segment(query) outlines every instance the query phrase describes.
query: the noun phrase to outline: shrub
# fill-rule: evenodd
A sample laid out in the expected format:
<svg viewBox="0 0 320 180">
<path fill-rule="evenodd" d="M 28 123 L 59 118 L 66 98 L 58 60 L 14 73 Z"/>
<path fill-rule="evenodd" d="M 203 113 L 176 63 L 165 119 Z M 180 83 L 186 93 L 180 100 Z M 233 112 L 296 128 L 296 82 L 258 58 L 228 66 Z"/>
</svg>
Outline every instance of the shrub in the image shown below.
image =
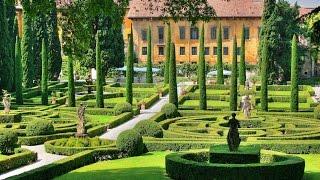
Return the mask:
<svg viewBox="0 0 320 180">
<path fill-rule="evenodd" d="M 14 148 L 17 147 L 18 138 L 17 134 L 11 131 L 6 131 L 8 130 L 4 131 L 0 134 L 0 149 L 1 153 L 6 155 L 9 154 L 13 154 L 14 152 Z"/>
<path fill-rule="evenodd" d="M 49 135 L 54 133 L 54 127 L 51 121 L 43 120 L 34 120 L 34 121 L 27 125 L 26 130 L 26 135 L 29 136 Z"/>
<path fill-rule="evenodd" d="M 165 105 L 164 105 L 161 110 L 161 112 L 165 113 L 167 118 L 172 118 L 176 117 L 178 113 L 177 108 L 174 104 L 170 103 L 169 103 Z"/>
<path fill-rule="evenodd" d="M 116 104 L 116 106 L 114 108 L 114 115 L 119 115 L 125 112 L 132 112 L 132 105 L 130 103 L 124 102 L 126 103 L 120 103 Z"/>
<path fill-rule="evenodd" d="M 117 148 L 122 151 L 126 153 L 127 153 L 128 156 L 134 156 L 141 155 L 144 151 L 144 146 L 142 137 L 138 131 L 134 130 L 129 130 L 122 132 L 118 137 L 116 143 Z"/>
<path fill-rule="evenodd" d="M 137 124 L 136 123 L 135 129 L 143 136 L 148 136 L 152 137 L 161 138 L 163 137 L 163 131 L 159 124 L 154 121 L 148 120 L 144 121 L 142 121 Z"/>
</svg>

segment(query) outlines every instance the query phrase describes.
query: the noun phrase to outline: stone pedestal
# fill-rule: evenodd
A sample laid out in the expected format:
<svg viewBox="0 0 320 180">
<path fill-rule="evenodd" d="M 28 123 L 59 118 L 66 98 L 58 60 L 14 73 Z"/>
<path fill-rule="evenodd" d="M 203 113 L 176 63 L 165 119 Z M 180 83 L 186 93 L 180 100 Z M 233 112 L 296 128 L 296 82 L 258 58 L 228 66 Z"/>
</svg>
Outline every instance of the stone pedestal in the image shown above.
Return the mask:
<svg viewBox="0 0 320 180">
<path fill-rule="evenodd" d="M 212 146 L 210 147 L 209 156 L 209 161 L 210 163 L 231 164 L 242 164 L 259 163 L 260 161 L 260 147 L 254 146 L 240 146 L 238 150 L 239 151 L 231 152 L 229 150 L 228 145 L 215 145 L 217 146 Z"/>
</svg>

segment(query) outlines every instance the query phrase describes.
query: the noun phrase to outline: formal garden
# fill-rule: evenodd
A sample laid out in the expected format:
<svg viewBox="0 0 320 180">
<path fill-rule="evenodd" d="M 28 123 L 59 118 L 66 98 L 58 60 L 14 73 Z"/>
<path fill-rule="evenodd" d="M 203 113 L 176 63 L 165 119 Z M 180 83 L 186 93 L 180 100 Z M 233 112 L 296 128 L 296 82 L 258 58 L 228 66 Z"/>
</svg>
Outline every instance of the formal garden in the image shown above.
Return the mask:
<svg viewBox="0 0 320 180">
<path fill-rule="evenodd" d="M 58 21 L 56 2 L 52 0 L 47 2 L 21 1 L 24 13 L 22 34 L 19 34 L 18 21 L 15 11 L 15 2 L 0 0 L 0 96 L 0 179 L 184 179 L 296 179 L 315 180 L 320 178 L 320 112 L 318 79 L 301 79 L 300 74 L 300 57 L 309 49 L 302 46 L 299 40 L 302 31 L 312 39 L 310 47 L 319 50 L 318 28 L 309 24 L 319 22 L 319 11 L 308 14 L 302 22 L 295 22 L 297 8 L 284 1 L 265 1 L 259 49 L 260 62 L 256 65 L 248 64 L 246 60 L 245 29 L 243 25 L 240 40 L 240 53 L 238 54 L 237 38 L 233 37 L 232 64 L 224 63 L 221 23 L 218 29 L 217 61 L 214 66 L 205 62 L 205 22 L 215 16 L 215 10 L 205 1 L 200 1 L 192 5 L 199 8 L 196 12 L 187 4 L 169 0 L 162 10 L 174 18 L 185 17 L 192 23 L 199 23 L 200 34 L 199 41 L 199 52 L 197 64 L 177 64 L 177 46 L 172 38 L 171 25 L 174 21 L 166 24 L 165 62 L 162 66 L 153 64 L 151 46 L 152 34 L 150 25 L 147 34 L 147 64 L 136 64 L 135 39 L 132 24 L 128 39 L 128 44 L 125 49 L 121 29 L 128 1 L 106 1 L 97 7 L 96 1 L 86 0 L 69 4 L 67 8 L 71 13 L 62 12 Z M 287 32 L 285 45 L 274 44 L 274 33 L 280 33 L 281 25 L 272 24 L 274 16 L 278 13 L 274 8 L 284 13 L 291 13 L 290 27 L 301 30 Z M 146 68 L 145 77 L 142 82 L 134 80 L 139 76 L 135 70 L 138 66 Z M 124 66 L 125 74 L 121 75 L 116 69 Z M 173 11 L 170 11 L 170 6 L 181 7 Z M 217 73 L 213 76 L 209 76 L 211 69 Z M 153 71 L 155 67 L 159 68 L 159 74 Z M 230 69 L 230 76 L 223 73 Z M 64 33 L 58 32 L 58 23 L 61 29 Z M 63 43 L 60 42 L 59 36 L 63 37 Z M 157 7 L 147 6 L 152 10 Z M 118 80 L 123 76 L 125 81 Z"/>
</svg>

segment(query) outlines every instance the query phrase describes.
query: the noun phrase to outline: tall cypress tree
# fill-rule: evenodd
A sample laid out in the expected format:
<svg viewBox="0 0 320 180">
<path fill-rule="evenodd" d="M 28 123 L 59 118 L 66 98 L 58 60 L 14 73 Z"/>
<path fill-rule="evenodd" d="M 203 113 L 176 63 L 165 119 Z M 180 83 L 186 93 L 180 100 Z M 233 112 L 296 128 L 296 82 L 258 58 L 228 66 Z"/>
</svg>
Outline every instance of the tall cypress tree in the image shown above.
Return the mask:
<svg viewBox="0 0 320 180">
<path fill-rule="evenodd" d="M 74 107 L 76 106 L 75 97 L 75 88 L 74 81 L 73 64 L 73 56 L 71 55 L 69 56 L 68 57 L 68 106 L 70 107 Z"/>
<path fill-rule="evenodd" d="M 237 40 L 235 35 L 233 42 L 233 52 L 232 69 L 231 82 L 230 99 L 230 110 L 233 111 L 237 111 L 237 78 L 238 74 L 237 69 Z"/>
<path fill-rule="evenodd" d="M 47 49 L 45 39 L 43 39 L 42 42 L 41 60 L 42 64 L 42 68 L 41 85 L 41 92 L 42 96 L 41 101 L 42 99 L 42 105 L 48 105 L 48 64 L 47 53 Z"/>
<path fill-rule="evenodd" d="M 148 32 L 147 41 L 148 41 L 147 54 L 147 66 L 146 79 L 146 83 L 153 83 L 153 79 L 152 64 L 152 41 L 151 28 L 149 24 Z"/>
<path fill-rule="evenodd" d="M 219 26 L 218 36 L 217 49 L 217 84 L 224 84 L 223 66 L 222 55 L 222 32 L 221 23 Z"/>
<path fill-rule="evenodd" d="M 246 72 L 245 55 L 245 28 L 244 25 L 242 29 L 241 42 L 241 49 L 240 60 L 239 75 L 239 79 L 240 85 L 245 85 L 246 77 Z"/>
<path fill-rule="evenodd" d="M 291 111 L 294 112 L 298 112 L 299 106 L 299 96 L 298 77 L 298 48 L 296 35 L 294 35 L 292 41 L 291 60 L 291 105 L 290 103 Z"/>
<path fill-rule="evenodd" d="M 55 0 L 50 0 L 51 8 L 47 17 L 47 25 L 48 45 L 48 63 L 49 79 L 52 80 L 57 80 L 60 74 L 61 70 L 62 63 L 61 50 L 61 46 L 58 32 L 57 13 L 56 4 Z"/>
<path fill-rule="evenodd" d="M 15 1 L 16 0 L 5 0 L 6 10 L 6 15 L 8 26 L 8 45 L 9 45 L 12 47 L 8 48 L 8 50 L 10 54 L 10 70 L 9 68 L 10 74 L 13 76 L 9 79 L 11 80 L 10 84 L 12 92 L 13 91 L 15 90 L 15 71 L 14 67 L 15 59 L 15 45 L 16 35 L 14 32 L 14 23 L 16 14 Z M 10 76 L 9 74 L 8 76 Z"/>
<path fill-rule="evenodd" d="M 199 106 L 200 110 L 205 110 L 207 109 L 207 105 L 206 88 L 206 72 L 205 70 L 206 66 L 205 61 L 204 44 L 204 24 L 202 24 L 201 32 L 199 41 L 200 47 L 199 57 L 198 68 L 199 86 L 200 93 L 200 97 Z"/>
<path fill-rule="evenodd" d="M 0 83 L 3 89 L 5 89 L 11 91 L 13 86 L 13 65 L 14 65 L 11 53 L 10 41 L 8 29 L 8 22 L 6 16 L 6 9 L 5 2 L 4 0 L 0 0 L 0 52 L 1 68 L 0 67 L 1 72 L 0 77 L 1 75 L 1 81 Z"/>
<path fill-rule="evenodd" d="M 263 49 L 262 54 L 261 71 L 261 109 L 264 111 L 268 111 L 268 75 L 268 44 L 267 37 L 265 37 L 263 41 L 264 41 Z"/>
<path fill-rule="evenodd" d="M 16 96 L 16 104 L 21 105 L 23 104 L 23 99 L 22 82 L 22 70 L 21 55 L 21 51 L 20 40 L 18 36 L 16 36 L 15 53 L 15 78 Z"/>
<path fill-rule="evenodd" d="M 96 71 L 97 73 L 96 88 L 97 93 L 96 98 L 96 106 L 99 108 L 104 108 L 104 104 L 103 87 L 103 81 L 104 83 L 103 76 L 102 67 L 101 54 L 99 38 L 99 30 L 96 34 Z"/>
<path fill-rule="evenodd" d="M 14 52 L 13 57 L 14 61 L 13 70 L 14 74 L 13 87 L 13 91 L 16 91 L 16 86 L 17 82 L 16 84 L 17 77 L 16 77 L 19 72 L 17 72 L 16 57 L 16 50 L 15 52 L 17 37 L 18 35 L 18 39 L 19 37 L 19 30 L 17 17 L 15 17 L 13 25 L 12 34 L 15 36 L 13 42 L 14 40 L 13 46 L 14 44 L 14 48 L 11 50 Z M 20 58 L 20 64 L 21 62 L 21 43 L 20 38 L 19 41 L 20 45 L 19 43 L 20 50 L 19 48 Z M 22 73 L 22 70 L 21 71 Z"/>
<path fill-rule="evenodd" d="M 34 86 L 33 82 L 35 79 L 35 66 L 33 50 L 33 46 L 34 40 L 32 26 L 32 19 L 31 15 L 27 12 L 25 10 L 23 17 L 23 33 L 22 38 L 21 47 L 23 74 L 23 83 L 26 88 L 29 88 Z"/>
<path fill-rule="evenodd" d="M 126 101 L 131 104 L 133 103 L 133 91 L 132 86 L 134 78 L 134 66 L 133 68 L 134 60 L 133 42 L 133 35 L 132 24 L 131 27 L 131 32 L 129 36 L 129 40 L 128 51 L 127 60 L 126 67 L 127 65 L 126 72 Z"/>
<path fill-rule="evenodd" d="M 169 102 L 173 104 L 177 107 L 178 107 L 178 97 L 177 90 L 176 73 L 176 61 L 175 48 L 175 44 L 173 43 L 171 43 L 170 48 L 170 56 L 169 73 L 170 71 L 169 78 Z"/>
<path fill-rule="evenodd" d="M 167 24 L 167 28 L 166 45 L 166 57 L 165 66 L 164 79 L 164 83 L 167 84 L 169 83 L 169 77 L 170 71 L 169 73 L 170 59 L 170 51 L 171 47 L 170 49 L 171 41 L 171 27 L 169 23 Z"/>
</svg>

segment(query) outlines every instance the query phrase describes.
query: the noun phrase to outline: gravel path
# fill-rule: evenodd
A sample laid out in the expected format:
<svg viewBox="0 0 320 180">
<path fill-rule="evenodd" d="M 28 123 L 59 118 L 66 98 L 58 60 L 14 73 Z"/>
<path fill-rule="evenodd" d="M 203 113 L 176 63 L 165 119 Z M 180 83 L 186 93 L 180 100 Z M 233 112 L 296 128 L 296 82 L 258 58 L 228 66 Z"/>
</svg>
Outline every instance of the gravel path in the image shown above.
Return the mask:
<svg viewBox="0 0 320 180">
<path fill-rule="evenodd" d="M 8 172 L 0 175 L 0 179 L 4 179 L 8 178 L 12 176 L 18 175 L 25 172 L 47 165 L 64 158 L 65 156 L 56 155 L 47 153 L 45 151 L 44 145 L 39 145 L 35 146 L 22 146 L 22 148 L 28 149 L 38 154 L 38 159 L 35 163 L 28 165 L 22 167 Z"/>
</svg>

